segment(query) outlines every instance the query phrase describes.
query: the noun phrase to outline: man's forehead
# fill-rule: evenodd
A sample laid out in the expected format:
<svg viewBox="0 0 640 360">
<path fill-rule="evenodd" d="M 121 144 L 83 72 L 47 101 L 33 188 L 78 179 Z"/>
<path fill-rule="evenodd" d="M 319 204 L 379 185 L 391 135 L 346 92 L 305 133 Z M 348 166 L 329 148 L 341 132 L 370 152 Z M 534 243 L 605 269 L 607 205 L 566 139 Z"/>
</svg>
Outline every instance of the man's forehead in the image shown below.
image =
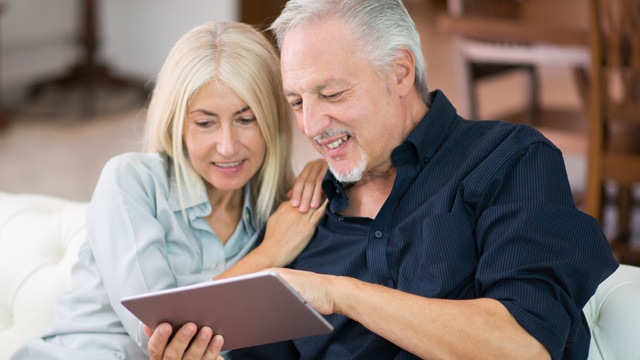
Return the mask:
<svg viewBox="0 0 640 360">
<path fill-rule="evenodd" d="M 338 78 L 334 76 L 331 76 L 323 79 L 319 79 L 316 81 L 310 80 L 308 84 L 304 84 L 304 87 L 298 89 L 296 85 L 302 85 L 295 81 L 291 81 L 287 82 L 286 80 L 283 82 L 284 90 L 286 96 L 294 96 L 298 95 L 302 92 L 317 93 L 321 93 L 326 89 L 332 90 L 336 88 L 340 88 L 345 87 L 351 85 L 351 82 L 346 79 Z"/>
</svg>

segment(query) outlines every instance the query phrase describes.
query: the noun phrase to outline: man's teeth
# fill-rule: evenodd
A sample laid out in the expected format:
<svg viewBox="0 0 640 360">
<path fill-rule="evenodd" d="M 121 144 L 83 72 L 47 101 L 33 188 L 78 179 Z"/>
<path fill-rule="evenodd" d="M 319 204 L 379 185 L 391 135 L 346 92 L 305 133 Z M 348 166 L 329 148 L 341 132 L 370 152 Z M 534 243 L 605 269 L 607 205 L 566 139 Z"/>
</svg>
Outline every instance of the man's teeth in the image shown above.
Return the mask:
<svg viewBox="0 0 640 360">
<path fill-rule="evenodd" d="M 341 138 L 329 144 L 327 144 L 327 147 L 330 149 L 334 149 L 336 148 L 346 141 L 347 141 L 348 137 L 348 135 L 346 135 Z"/>
<path fill-rule="evenodd" d="M 228 163 L 215 163 L 217 167 L 218 166 L 224 168 L 228 168 L 235 167 L 241 164 L 243 162 L 241 161 L 236 161 L 238 162 Z"/>
</svg>

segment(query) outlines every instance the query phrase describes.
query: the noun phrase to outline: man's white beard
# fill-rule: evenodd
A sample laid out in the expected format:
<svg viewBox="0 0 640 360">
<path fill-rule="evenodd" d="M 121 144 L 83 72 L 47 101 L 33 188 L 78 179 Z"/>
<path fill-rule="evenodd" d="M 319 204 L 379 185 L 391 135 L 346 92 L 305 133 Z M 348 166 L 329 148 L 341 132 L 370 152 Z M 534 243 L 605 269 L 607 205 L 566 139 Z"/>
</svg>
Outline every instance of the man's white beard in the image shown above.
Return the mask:
<svg viewBox="0 0 640 360">
<path fill-rule="evenodd" d="M 365 171 L 367 162 L 367 156 L 363 153 L 360 160 L 356 165 L 356 166 L 344 173 L 338 173 L 332 166 L 330 161 L 329 164 L 329 169 L 337 180 L 342 183 L 354 183 L 362 179 L 364 171 Z"/>
</svg>

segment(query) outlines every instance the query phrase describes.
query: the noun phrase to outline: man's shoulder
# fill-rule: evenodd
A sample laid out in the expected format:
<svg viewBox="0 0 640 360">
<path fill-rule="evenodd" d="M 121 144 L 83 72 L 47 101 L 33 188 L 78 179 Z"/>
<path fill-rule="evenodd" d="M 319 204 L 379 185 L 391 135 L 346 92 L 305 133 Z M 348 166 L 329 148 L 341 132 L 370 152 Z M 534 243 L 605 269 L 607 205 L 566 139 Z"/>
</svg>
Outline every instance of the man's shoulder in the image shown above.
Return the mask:
<svg viewBox="0 0 640 360">
<path fill-rule="evenodd" d="M 463 120 L 459 128 L 464 133 L 477 139 L 482 141 L 501 142 L 508 142 L 514 145 L 528 146 L 537 143 L 554 146 L 539 130 L 527 124 L 515 123 L 499 120 Z"/>
</svg>

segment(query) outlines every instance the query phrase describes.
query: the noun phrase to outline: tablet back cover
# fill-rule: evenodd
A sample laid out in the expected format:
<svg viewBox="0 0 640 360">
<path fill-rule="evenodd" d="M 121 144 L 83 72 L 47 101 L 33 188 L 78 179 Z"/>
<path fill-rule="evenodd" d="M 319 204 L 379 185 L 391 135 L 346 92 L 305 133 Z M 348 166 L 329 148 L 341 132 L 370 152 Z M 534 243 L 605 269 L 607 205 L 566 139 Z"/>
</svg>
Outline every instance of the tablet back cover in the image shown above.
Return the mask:
<svg viewBox="0 0 640 360">
<path fill-rule="evenodd" d="M 223 351 L 327 333 L 333 330 L 332 326 L 310 306 L 280 277 L 274 272 L 267 271 L 157 292 L 123 298 L 121 303 L 145 324 L 153 329 L 162 322 L 169 322 L 175 330 L 187 322 L 195 322 L 199 327 L 206 325 L 212 328 L 215 334 L 224 335 Z"/>
</svg>

